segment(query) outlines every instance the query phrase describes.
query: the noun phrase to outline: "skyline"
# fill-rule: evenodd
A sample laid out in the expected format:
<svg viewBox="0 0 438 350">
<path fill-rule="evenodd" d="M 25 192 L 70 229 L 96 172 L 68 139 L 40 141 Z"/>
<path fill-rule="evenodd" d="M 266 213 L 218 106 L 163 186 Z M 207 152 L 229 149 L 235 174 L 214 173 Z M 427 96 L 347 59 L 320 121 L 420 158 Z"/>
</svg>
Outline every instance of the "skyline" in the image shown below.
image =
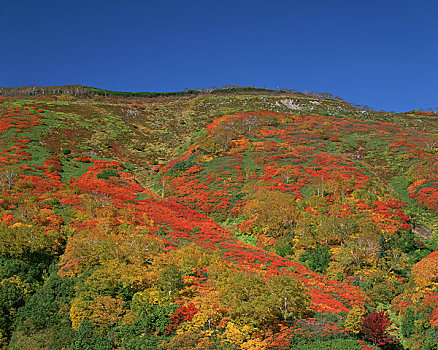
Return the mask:
<svg viewBox="0 0 438 350">
<path fill-rule="evenodd" d="M 438 1 L 420 0 L 414 4 L 408 1 L 396 1 L 356 3 L 341 1 L 326 2 L 318 0 L 304 3 L 292 1 L 277 1 L 268 4 L 262 1 L 222 1 L 218 3 L 165 1 L 160 3 L 127 0 L 121 5 L 116 1 L 76 1 L 74 5 L 65 1 L 56 2 L 48 0 L 36 3 L 26 0 L 0 3 L 0 29 L 5 35 L 0 64 L 0 86 L 9 87 L 36 85 L 40 86 L 78 84 L 120 91 L 177 91 L 211 86 L 238 85 L 255 85 L 261 87 L 329 92 L 350 102 L 386 110 L 402 111 L 437 107 L 438 55 L 438 31 L 434 25 L 434 14 L 438 12 Z"/>
</svg>

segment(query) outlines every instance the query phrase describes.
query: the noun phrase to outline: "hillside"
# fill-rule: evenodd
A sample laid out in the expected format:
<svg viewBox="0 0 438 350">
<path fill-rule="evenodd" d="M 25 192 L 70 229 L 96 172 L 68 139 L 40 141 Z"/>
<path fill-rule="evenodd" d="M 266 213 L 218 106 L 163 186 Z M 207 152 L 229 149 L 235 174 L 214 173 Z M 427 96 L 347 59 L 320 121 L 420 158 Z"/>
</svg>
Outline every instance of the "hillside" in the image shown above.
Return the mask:
<svg viewBox="0 0 438 350">
<path fill-rule="evenodd" d="M 438 114 L 415 111 L 403 113 L 377 112 L 327 94 L 235 87 L 168 93 L 123 93 L 75 85 L 59 87 L 0 88 L 0 347 L 7 349 L 195 349 L 277 349 L 322 348 L 359 349 L 371 346 L 385 348 L 435 349 L 437 336 L 435 266 L 438 247 Z"/>
</svg>

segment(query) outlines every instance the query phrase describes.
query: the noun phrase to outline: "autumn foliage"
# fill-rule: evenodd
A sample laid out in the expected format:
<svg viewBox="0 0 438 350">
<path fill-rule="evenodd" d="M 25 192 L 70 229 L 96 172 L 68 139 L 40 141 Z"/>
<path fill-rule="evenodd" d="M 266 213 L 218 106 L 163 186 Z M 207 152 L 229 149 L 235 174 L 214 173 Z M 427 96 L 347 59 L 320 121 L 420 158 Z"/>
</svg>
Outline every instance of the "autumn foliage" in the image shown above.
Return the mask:
<svg viewBox="0 0 438 350">
<path fill-rule="evenodd" d="M 432 242 L 414 235 L 415 223 L 433 233 L 438 200 L 437 157 L 434 134 L 390 122 L 307 110 L 292 114 L 260 101 L 255 110 L 228 107 L 215 114 L 204 113 L 196 100 L 144 99 L 115 98 L 80 101 L 60 95 L 46 99 L 1 99 L 0 116 L 0 346 L 53 348 L 140 349 L 152 348 L 177 349 L 179 345 L 192 349 L 285 349 L 342 339 L 364 339 L 356 346 L 395 346 L 401 339 L 415 349 L 432 344 L 438 326 L 437 299 L 437 255 Z M 374 311 L 379 304 L 392 309 L 391 313 Z M 394 333 L 393 322 L 399 322 L 400 334 Z M 257 97 L 242 97 L 248 104 Z M 186 111 L 171 110 L 184 104 Z"/>
</svg>

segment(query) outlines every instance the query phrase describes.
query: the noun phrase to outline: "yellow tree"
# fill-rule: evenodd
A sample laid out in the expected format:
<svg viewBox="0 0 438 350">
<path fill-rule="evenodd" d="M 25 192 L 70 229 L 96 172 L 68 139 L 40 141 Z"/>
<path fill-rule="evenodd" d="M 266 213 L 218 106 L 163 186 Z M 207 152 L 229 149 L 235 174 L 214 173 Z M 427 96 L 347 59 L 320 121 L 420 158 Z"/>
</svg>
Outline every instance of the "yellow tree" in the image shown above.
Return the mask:
<svg viewBox="0 0 438 350">
<path fill-rule="evenodd" d="M 254 192 L 250 197 L 244 209 L 244 213 L 251 219 L 255 219 L 255 225 L 259 227 L 267 233 L 273 236 L 290 235 L 295 227 L 297 221 L 300 217 L 300 212 L 297 208 L 295 200 L 290 194 L 277 191 L 273 191 L 266 189 L 261 189 Z"/>
<path fill-rule="evenodd" d="M 357 233 L 358 229 L 357 220 L 354 216 L 339 216 L 335 214 L 332 214 L 327 216 L 323 215 L 318 218 L 319 224 L 316 230 L 316 234 L 318 242 L 323 244 L 334 243 L 343 244 L 347 238 L 352 236 Z"/>
</svg>

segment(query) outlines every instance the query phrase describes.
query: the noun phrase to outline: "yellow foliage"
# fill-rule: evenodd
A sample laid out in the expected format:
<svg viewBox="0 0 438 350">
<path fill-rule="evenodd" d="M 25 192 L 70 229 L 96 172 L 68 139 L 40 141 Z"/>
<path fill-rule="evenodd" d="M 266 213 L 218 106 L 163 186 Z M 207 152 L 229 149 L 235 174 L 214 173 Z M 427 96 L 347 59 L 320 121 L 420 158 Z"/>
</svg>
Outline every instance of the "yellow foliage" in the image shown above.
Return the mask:
<svg viewBox="0 0 438 350">
<path fill-rule="evenodd" d="M 196 331 L 203 330 L 205 326 L 208 322 L 210 317 L 208 310 L 204 310 L 197 312 L 193 317 L 191 321 L 187 321 L 181 324 L 177 331 L 177 334 L 179 334 L 189 331 L 187 332 L 192 332 Z"/>
<path fill-rule="evenodd" d="M 173 350 L 213 350 L 218 348 L 212 342 L 205 332 L 196 333 L 186 332 L 177 335 L 166 342 L 166 341 L 160 344 L 160 349 Z"/>
<path fill-rule="evenodd" d="M 179 294 L 180 298 L 191 300 L 195 296 L 196 292 L 196 286 L 194 285 L 185 286 L 185 287 L 179 291 Z M 193 276 L 183 276 L 184 283 L 187 284 L 193 283 L 192 282 Z"/>
<path fill-rule="evenodd" d="M 61 269 L 59 274 L 61 277 L 68 276 L 73 276 L 89 268 L 98 264 L 104 266 L 102 271 L 107 275 L 123 282 L 134 283 L 138 285 L 145 285 L 149 278 L 148 271 L 152 262 L 161 251 L 159 240 L 151 236 L 138 234 L 132 232 L 123 235 L 109 234 L 97 229 L 78 232 L 69 238 L 65 251 L 60 263 Z M 125 258 L 129 256 L 129 260 Z"/>
<path fill-rule="evenodd" d="M 149 288 L 145 290 L 144 291 L 135 293 L 132 299 L 131 305 L 133 310 L 140 310 L 146 305 L 163 305 L 167 302 L 167 298 L 165 296 L 161 295 L 160 296 L 160 291 Z"/>
<path fill-rule="evenodd" d="M 122 318 L 120 322 L 120 324 L 121 326 L 130 324 L 134 323 L 137 318 L 137 315 L 131 310 L 125 310 L 125 313 Z"/>
<path fill-rule="evenodd" d="M 196 332 L 205 331 L 207 334 L 218 326 L 224 315 L 223 311 L 220 307 L 218 299 L 219 299 L 219 292 L 212 290 L 204 290 L 203 293 L 195 297 L 189 298 L 190 302 L 194 302 L 199 310 L 193 317 L 191 321 L 187 321 L 181 324 L 177 332 L 179 334 L 185 332 Z"/>
<path fill-rule="evenodd" d="M 117 298 L 113 298 L 109 296 L 98 296 L 93 299 L 85 299 L 82 297 L 77 297 L 72 300 L 70 311 L 70 321 L 71 319 L 73 329 L 78 329 L 84 320 L 91 320 L 94 324 L 107 325 L 113 325 L 122 319 L 122 314 L 123 316 L 125 302 L 122 300 Z"/>
<path fill-rule="evenodd" d="M 90 317 L 95 324 L 102 325 L 108 325 L 112 326 L 116 324 L 122 317 L 124 311 L 123 306 L 124 308 L 125 302 L 118 298 L 113 298 L 109 296 L 97 296 L 89 306 L 91 313 Z"/>
<path fill-rule="evenodd" d="M 143 220 L 144 225 L 153 227 L 154 225 L 154 220 L 148 217 L 146 213 L 143 213 L 142 218 L 142 222 Z"/>
<path fill-rule="evenodd" d="M 419 289 L 432 288 L 438 285 L 438 255 L 434 252 L 416 264 L 412 268 L 412 274 L 416 285 Z"/>
<path fill-rule="evenodd" d="M 203 249 L 195 244 L 190 244 L 192 245 L 185 246 L 177 250 L 173 250 L 168 254 L 161 256 L 161 260 L 157 259 L 156 265 L 163 264 L 173 264 L 177 266 L 180 270 L 185 271 L 191 271 L 204 268 L 214 264 L 222 259 L 217 251 Z"/>
<path fill-rule="evenodd" d="M 426 295 L 431 291 L 435 289 L 438 285 L 438 253 L 437 251 L 430 254 L 412 267 L 412 274 L 413 280 L 415 284 L 415 288 L 412 294 L 411 299 L 414 303 L 418 302 Z"/>
<path fill-rule="evenodd" d="M 6 329 L 4 330 L 0 328 L 0 349 L 7 349 L 9 342 L 7 331 Z"/>
<path fill-rule="evenodd" d="M 77 99 L 74 96 L 63 94 L 59 95 L 54 95 L 55 98 L 59 100 L 68 101 L 73 101 Z"/>
<path fill-rule="evenodd" d="M 288 231 L 295 227 L 295 223 L 299 220 L 301 214 L 297 208 L 295 199 L 289 194 L 278 191 L 271 191 L 267 189 L 261 189 L 251 194 L 244 208 L 244 212 L 246 216 L 255 221 L 255 225 L 262 228 L 264 232 L 268 232 L 272 235 L 279 236 L 283 233 Z"/>
<path fill-rule="evenodd" d="M 242 344 L 240 348 L 243 350 L 264 350 L 268 349 L 268 343 L 266 339 L 264 340 L 262 340 L 258 338 L 253 338 L 255 339 L 251 339 L 246 342 Z"/>
<path fill-rule="evenodd" d="M 366 313 L 365 309 L 364 308 L 359 306 L 355 306 L 348 314 L 345 323 L 345 329 L 355 334 L 357 334 L 360 332 L 361 328 L 362 321 Z"/>
<path fill-rule="evenodd" d="M 140 288 L 137 289 L 143 289 L 148 285 L 151 278 L 152 272 L 146 267 L 139 264 L 128 264 L 125 262 L 121 262 L 118 260 L 111 260 L 106 262 L 102 269 L 99 270 L 101 274 L 105 274 L 111 276 L 118 281 L 126 285 L 132 285 Z"/>
<path fill-rule="evenodd" d="M 210 155 L 203 155 L 205 156 L 201 156 L 201 160 L 204 162 L 208 162 L 214 159 L 214 157 Z"/>
<path fill-rule="evenodd" d="M 240 326 L 232 322 L 228 322 L 224 332 L 223 335 L 226 341 L 233 344 L 240 345 L 245 341 L 249 339 L 251 334 L 255 329 L 255 328 L 248 325 L 246 325 Z"/>
<path fill-rule="evenodd" d="M 341 251 L 340 247 L 336 246 L 331 248 L 330 251 L 332 255 L 332 257 L 329 263 L 329 265 L 326 271 L 326 274 L 328 278 L 341 280 L 346 277 L 346 275 L 344 267 L 339 261 L 339 255 Z"/>
<path fill-rule="evenodd" d="M 74 329 L 78 329 L 83 321 L 89 319 L 92 312 L 88 309 L 88 306 L 89 302 L 86 302 L 80 298 L 76 298 L 72 300 L 70 311 L 70 319 L 72 323 L 72 328 Z"/>
<path fill-rule="evenodd" d="M 30 283 L 21 280 L 21 279 L 18 275 L 14 275 L 6 279 L 4 279 L 0 281 L 0 285 L 4 286 L 4 283 L 7 281 L 11 283 L 16 284 L 19 289 L 21 290 L 24 295 L 31 294 L 33 291 L 33 289 Z"/>
</svg>

